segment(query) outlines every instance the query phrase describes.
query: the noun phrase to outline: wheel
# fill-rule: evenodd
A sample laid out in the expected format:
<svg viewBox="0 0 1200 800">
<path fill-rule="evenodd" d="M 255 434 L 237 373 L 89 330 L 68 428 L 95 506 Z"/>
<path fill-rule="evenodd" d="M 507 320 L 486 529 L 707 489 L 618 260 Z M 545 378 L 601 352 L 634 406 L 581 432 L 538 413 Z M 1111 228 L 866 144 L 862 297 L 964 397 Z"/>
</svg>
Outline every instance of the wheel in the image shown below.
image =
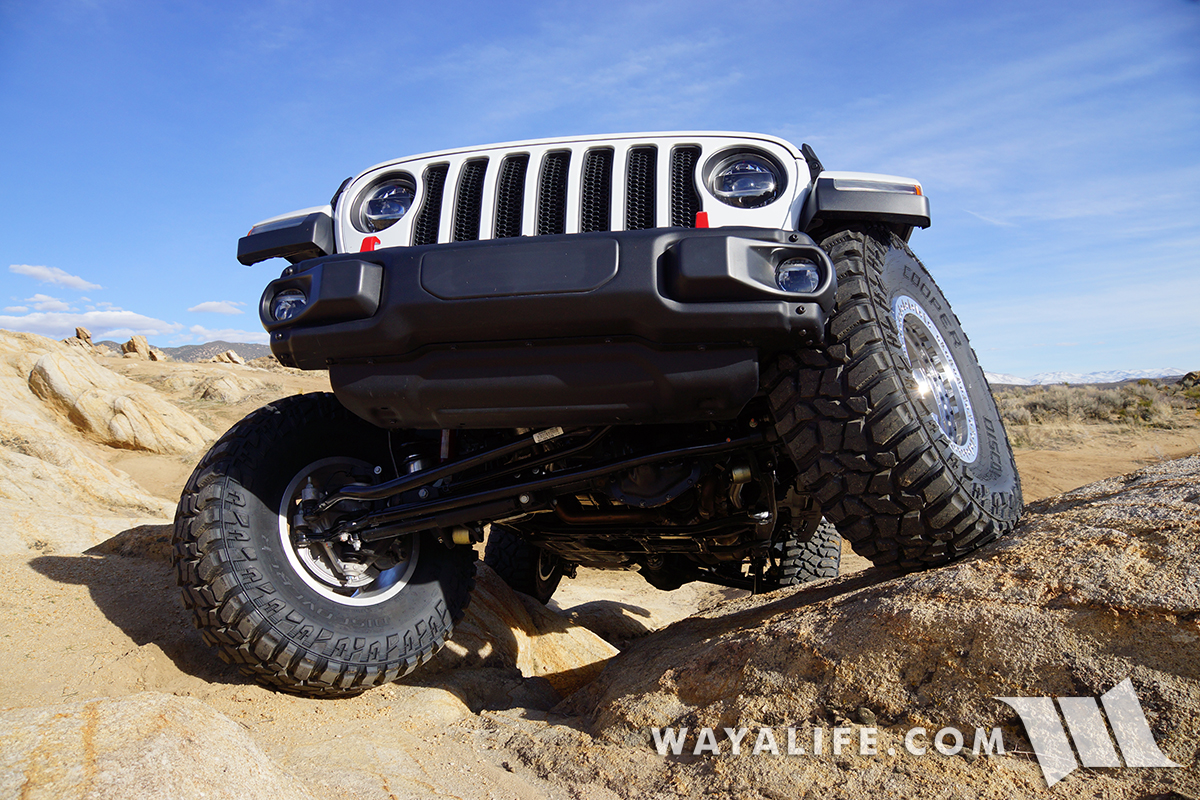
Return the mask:
<svg viewBox="0 0 1200 800">
<path fill-rule="evenodd" d="M 779 587 L 794 586 L 820 579 L 835 578 L 839 575 L 842 538 L 834 525 L 827 520 L 822 519 L 819 526 L 808 541 L 798 541 L 794 538 L 781 542 Z"/>
<path fill-rule="evenodd" d="M 491 568 L 513 589 L 533 597 L 544 604 L 549 602 L 563 575 L 565 565 L 561 558 L 524 540 L 512 529 L 499 525 L 491 525 L 483 560 Z"/>
<path fill-rule="evenodd" d="M 374 483 L 376 465 L 391 464 L 386 433 L 350 414 L 328 393 L 292 396 L 253 412 L 224 435 L 203 458 L 185 486 L 176 514 L 173 544 L 177 581 L 205 641 L 217 648 L 220 656 L 263 684 L 298 693 L 329 696 L 351 695 L 402 676 L 430 658 L 443 645 L 467 605 L 473 584 L 475 552 L 467 547 L 448 549 L 429 533 L 407 535 L 375 545 L 337 542 L 301 544 L 293 523 L 304 493 L 328 494 L 349 483 Z M 365 510 L 362 504 L 340 503 L 321 517 L 318 528 L 328 528 L 348 511 Z"/>
<path fill-rule="evenodd" d="M 823 513 L 860 554 L 877 564 L 917 569 L 948 562 L 1012 530 L 1023 510 L 1020 484 L 1010 446 L 992 395 L 960 323 L 927 271 L 902 240 L 877 228 L 840 231 L 821 242 L 837 269 L 837 302 L 823 347 L 781 356 L 763 372 L 777 431 L 801 474 L 801 483 L 817 498 Z"/>
</svg>

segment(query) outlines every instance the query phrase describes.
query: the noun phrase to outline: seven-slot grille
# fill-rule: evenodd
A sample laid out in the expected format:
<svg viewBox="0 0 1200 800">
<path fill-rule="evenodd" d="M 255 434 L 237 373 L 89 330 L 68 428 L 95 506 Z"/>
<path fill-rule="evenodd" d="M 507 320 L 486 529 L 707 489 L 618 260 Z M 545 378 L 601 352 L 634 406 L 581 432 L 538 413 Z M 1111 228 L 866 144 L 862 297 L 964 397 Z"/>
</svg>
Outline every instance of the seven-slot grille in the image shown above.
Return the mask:
<svg viewBox="0 0 1200 800">
<path fill-rule="evenodd" d="M 636 230 L 660 227 L 696 227 L 696 214 L 703 209 L 696 185 L 701 147 L 688 144 L 661 147 L 645 144 L 616 147 L 607 144 L 550 149 L 532 154 L 526 151 L 477 154 L 449 163 L 433 159 L 422 168 L 423 196 L 412 223 L 411 244 L 424 245 L 440 242 L 613 230 L 616 221 L 618 230 Z M 659 192 L 659 182 L 669 183 L 669 193 Z M 660 159 L 669 160 L 660 171 Z"/>
</svg>

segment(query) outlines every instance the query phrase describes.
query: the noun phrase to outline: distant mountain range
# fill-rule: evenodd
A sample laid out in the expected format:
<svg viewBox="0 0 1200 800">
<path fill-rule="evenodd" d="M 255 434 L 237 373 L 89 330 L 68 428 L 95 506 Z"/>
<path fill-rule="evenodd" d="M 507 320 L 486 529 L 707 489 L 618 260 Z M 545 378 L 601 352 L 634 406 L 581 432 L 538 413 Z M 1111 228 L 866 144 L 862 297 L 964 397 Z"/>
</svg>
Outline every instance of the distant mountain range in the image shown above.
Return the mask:
<svg viewBox="0 0 1200 800">
<path fill-rule="evenodd" d="M 1005 374 L 985 372 L 989 384 L 1018 385 L 1083 384 L 1095 384 L 1118 383 L 1126 381 L 1142 379 L 1154 379 L 1183 376 L 1189 371 L 1176 368 L 1097 372 L 1089 373 L 1057 372 L 1038 373 L 1030 378 L 1024 378 Z"/>
<path fill-rule="evenodd" d="M 266 345 L 247 343 L 233 343 L 219 340 L 197 345 L 186 345 L 178 347 L 160 347 L 159 349 L 176 361 L 189 362 L 197 362 L 206 360 L 229 350 L 233 350 L 245 360 L 271 355 L 270 347 Z M 107 346 L 117 352 L 121 352 L 121 344 L 110 340 L 95 342 L 101 346 Z"/>
<path fill-rule="evenodd" d="M 1097 372 L 1089 373 L 1055 372 L 1038 373 L 1030 378 L 1026 378 L 1000 373 L 985 372 L 989 384 L 1022 386 L 1060 384 L 1096 384 L 1117 383 L 1145 378 L 1152 379 L 1184 376 L 1189 370 L 1174 368 Z M 272 355 L 269 345 L 246 343 L 233 343 L 219 340 L 203 344 L 158 348 L 176 361 L 191 362 L 204 361 L 229 350 L 233 350 L 246 360 Z M 122 344 L 106 340 L 95 343 L 120 352 Z"/>
</svg>

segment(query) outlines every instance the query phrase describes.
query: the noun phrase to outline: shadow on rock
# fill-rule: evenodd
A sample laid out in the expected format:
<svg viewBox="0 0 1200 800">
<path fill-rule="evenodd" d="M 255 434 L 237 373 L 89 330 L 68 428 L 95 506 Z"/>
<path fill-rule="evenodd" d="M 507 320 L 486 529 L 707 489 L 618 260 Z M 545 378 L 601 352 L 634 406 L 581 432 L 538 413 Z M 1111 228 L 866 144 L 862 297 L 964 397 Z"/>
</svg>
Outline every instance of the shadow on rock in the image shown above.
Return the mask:
<svg viewBox="0 0 1200 800">
<path fill-rule="evenodd" d="M 654 615 L 646 608 L 628 603 L 612 600 L 598 600 L 580 604 L 560 612 L 573 622 L 588 629 L 619 649 L 623 649 L 629 642 L 645 637 L 659 628 L 655 624 Z"/>
<path fill-rule="evenodd" d="M 537 686 L 485 693 L 490 699 L 483 701 L 463 699 L 470 707 L 495 708 L 503 696 L 511 696 L 511 707 L 524 706 L 527 701 L 540 708 L 548 698 L 541 684 L 558 697 L 567 696 L 599 675 L 607 661 L 619 651 L 588 629 L 548 609 L 534 599 L 513 591 L 489 568 L 481 563 L 478 567 L 475 589 L 465 617 L 456 626 L 454 635 L 443 650 L 414 676 L 417 681 L 442 673 L 475 670 L 494 678 L 509 670 L 529 681 L 538 680 Z M 474 679 L 469 676 L 461 681 L 454 679 L 459 691 L 469 694 Z"/>
</svg>

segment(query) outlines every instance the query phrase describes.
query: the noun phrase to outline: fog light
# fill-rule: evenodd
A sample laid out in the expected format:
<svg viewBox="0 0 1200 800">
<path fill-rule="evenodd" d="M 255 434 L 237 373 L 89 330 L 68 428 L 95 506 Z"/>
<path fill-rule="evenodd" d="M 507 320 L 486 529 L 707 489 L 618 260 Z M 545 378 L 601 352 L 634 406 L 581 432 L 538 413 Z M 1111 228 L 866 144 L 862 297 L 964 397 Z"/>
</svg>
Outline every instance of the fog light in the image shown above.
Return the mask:
<svg viewBox="0 0 1200 800">
<path fill-rule="evenodd" d="M 285 321 L 299 314 L 307 306 L 307 298 L 303 291 L 294 288 L 284 290 L 275 295 L 271 303 L 271 316 L 277 321 Z"/>
<path fill-rule="evenodd" d="M 776 268 L 776 282 L 779 288 L 787 292 L 793 293 L 806 294 L 814 292 L 821 282 L 821 271 L 819 266 L 807 258 L 793 258 L 785 261 Z"/>
</svg>

